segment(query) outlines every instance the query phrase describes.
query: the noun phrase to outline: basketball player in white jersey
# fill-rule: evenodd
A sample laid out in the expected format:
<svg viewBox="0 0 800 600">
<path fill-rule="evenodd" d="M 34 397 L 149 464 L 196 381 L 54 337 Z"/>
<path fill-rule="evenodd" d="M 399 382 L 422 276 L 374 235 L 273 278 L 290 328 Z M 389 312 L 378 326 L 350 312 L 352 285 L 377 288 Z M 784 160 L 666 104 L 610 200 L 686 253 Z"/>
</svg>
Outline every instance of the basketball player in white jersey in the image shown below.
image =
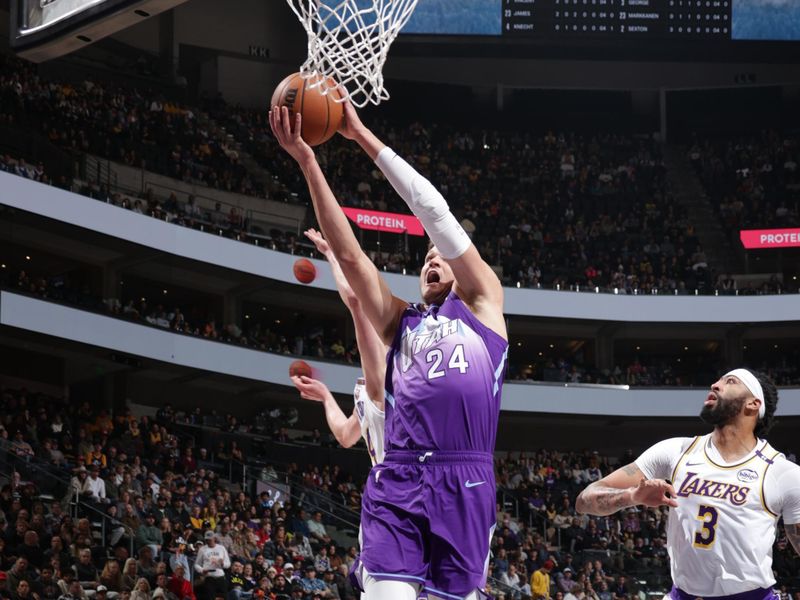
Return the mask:
<svg viewBox="0 0 800 600">
<path fill-rule="evenodd" d="M 772 426 L 778 399 L 775 387 L 765 375 L 740 368 L 727 373 L 711 386 L 700 415 L 703 421 L 715 427 L 710 434 L 693 438 L 673 438 L 657 443 L 646 451 L 634 462 L 589 485 L 578 497 L 576 507 L 579 512 L 597 515 L 610 515 L 621 509 L 637 505 L 670 507 L 667 536 L 673 586 L 667 600 L 719 599 L 754 600 L 778 599 L 772 568 L 772 548 L 775 541 L 778 519 L 783 518 L 787 536 L 800 554 L 800 466 L 790 462 L 762 438 Z"/>
<path fill-rule="evenodd" d="M 350 312 L 354 322 L 358 349 L 364 376 L 357 379 L 354 391 L 354 409 L 350 417 L 346 416 L 325 384 L 313 378 L 295 376 L 291 378 L 303 398 L 323 403 L 328 424 L 337 441 L 345 448 L 353 446 L 360 437 L 364 437 L 373 466 L 382 462 L 384 457 L 384 382 L 386 367 L 386 348 L 364 313 L 358 299 L 347 281 L 332 251 L 320 232 L 310 228 L 305 234 L 315 245 L 318 251 L 325 256 L 330 264 L 340 296 Z"/>
</svg>

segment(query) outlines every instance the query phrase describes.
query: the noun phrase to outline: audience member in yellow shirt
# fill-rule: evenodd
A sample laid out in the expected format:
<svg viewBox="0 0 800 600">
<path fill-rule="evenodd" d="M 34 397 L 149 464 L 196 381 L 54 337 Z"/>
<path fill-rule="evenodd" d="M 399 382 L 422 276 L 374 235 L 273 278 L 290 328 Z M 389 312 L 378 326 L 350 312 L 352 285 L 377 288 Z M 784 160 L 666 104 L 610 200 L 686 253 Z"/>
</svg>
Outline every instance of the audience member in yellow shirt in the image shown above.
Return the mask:
<svg viewBox="0 0 800 600">
<path fill-rule="evenodd" d="M 550 573 L 555 565 L 553 560 L 548 559 L 544 563 L 542 567 L 534 572 L 531 578 L 531 593 L 534 600 L 550 600 Z"/>
</svg>

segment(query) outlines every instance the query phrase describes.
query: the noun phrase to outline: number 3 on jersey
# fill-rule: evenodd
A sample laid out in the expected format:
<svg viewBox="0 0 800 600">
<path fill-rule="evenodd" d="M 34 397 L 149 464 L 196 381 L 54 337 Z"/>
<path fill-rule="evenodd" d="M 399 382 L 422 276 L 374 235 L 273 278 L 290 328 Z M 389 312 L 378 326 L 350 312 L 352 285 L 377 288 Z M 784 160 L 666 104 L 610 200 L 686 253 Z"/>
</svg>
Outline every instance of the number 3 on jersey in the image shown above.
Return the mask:
<svg viewBox="0 0 800 600">
<path fill-rule="evenodd" d="M 429 380 L 445 377 L 446 373 L 445 369 L 439 370 L 442 364 L 444 356 L 441 349 L 436 348 L 429 351 L 426 356 L 426 363 L 431 364 L 427 376 Z M 461 374 L 465 374 L 470 365 L 465 358 L 463 344 L 457 344 L 454 348 L 452 353 L 447 363 L 447 369 L 458 369 Z"/>
<path fill-rule="evenodd" d="M 716 531 L 716 527 L 718 523 L 718 512 L 715 507 L 706 505 L 700 505 L 698 513 L 697 519 L 702 522 L 702 528 L 694 535 L 694 546 L 698 548 L 707 549 L 711 548 L 715 541 Z"/>
</svg>

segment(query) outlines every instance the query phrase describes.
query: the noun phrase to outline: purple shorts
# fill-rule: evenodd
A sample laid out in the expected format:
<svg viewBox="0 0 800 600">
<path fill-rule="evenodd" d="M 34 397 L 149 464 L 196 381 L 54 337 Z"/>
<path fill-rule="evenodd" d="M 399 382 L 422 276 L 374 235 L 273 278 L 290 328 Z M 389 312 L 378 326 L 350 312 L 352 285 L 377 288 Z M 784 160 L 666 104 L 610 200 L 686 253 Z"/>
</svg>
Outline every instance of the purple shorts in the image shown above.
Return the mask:
<svg viewBox="0 0 800 600">
<path fill-rule="evenodd" d="M 749 591 L 731 595 L 714 597 L 705 596 L 701 599 L 698 597 L 687 593 L 674 586 L 668 596 L 673 600 L 779 600 L 780 596 L 771 588 L 760 588 Z"/>
<path fill-rule="evenodd" d="M 426 592 L 446 598 L 458 599 L 485 587 L 491 537 L 496 523 L 495 504 L 496 493 L 492 454 L 483 452 L 389 451 L 383 463 L 372 468 L 362 503 L 361 525 L 363 542 L 360 560 L 369 574 L 377 580 L 396 580 L 419 584 Z"/>
</svg>

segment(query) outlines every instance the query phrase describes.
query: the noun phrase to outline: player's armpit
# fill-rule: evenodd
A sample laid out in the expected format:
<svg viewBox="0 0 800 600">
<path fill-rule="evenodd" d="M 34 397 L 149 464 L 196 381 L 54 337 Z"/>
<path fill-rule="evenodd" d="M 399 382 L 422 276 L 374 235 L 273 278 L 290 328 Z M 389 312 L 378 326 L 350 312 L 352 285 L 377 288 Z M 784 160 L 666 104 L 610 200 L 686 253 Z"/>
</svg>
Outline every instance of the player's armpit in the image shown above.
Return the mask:
<svg viewBox="0 0 800 600">
<path fill-rule="evenodd" d="M 793 524 L 789 525 L 785 525 L 785 532 L 788 539 L 791 543 L 796 552 L 800 555 L 800 524 Z"/>
</svg>

